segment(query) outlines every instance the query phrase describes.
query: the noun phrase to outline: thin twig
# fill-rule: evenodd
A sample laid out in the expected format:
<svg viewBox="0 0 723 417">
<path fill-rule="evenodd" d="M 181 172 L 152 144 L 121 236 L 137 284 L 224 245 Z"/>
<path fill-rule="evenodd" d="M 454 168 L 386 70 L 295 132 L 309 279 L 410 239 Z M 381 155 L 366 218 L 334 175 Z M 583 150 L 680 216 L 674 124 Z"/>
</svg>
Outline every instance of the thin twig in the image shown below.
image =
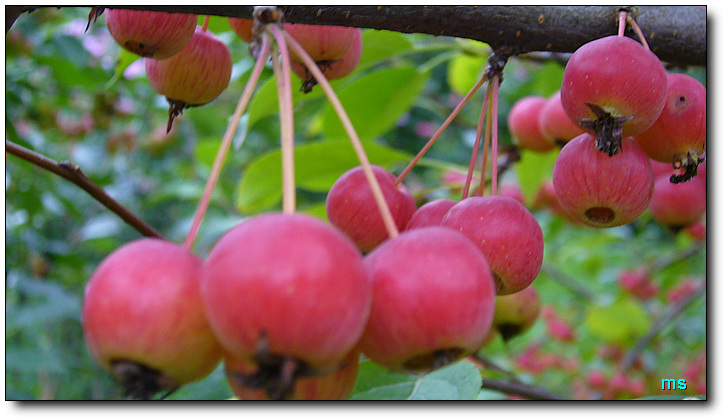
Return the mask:
<svg viewBox="0 0 723 417">
<path fill-rule="evenodd" d="M 507 394 L 520 396 L 532 400 L 541 400 L 564 401 L 568 399 L 549 392 L 540 388 L 530 386 L 525 384 L 499 380 L 486 378 L 483 381 L 483 389 L 487 389 L 502 392 Z"/>
<path fill-rule="evenodd" d="M 475 165 L 481 140 L 483 127 L 485 124 L 489 94 L 485 93 L 476 130 L 476 135 L 470 160 L 466 179 L 462 195 L 462 199 L 466 199 L 468 197 L 474 172 Z M 482 152 L 484 156 L 487 152 Z M 482 79 L 486 79 L 485 75 Z"/>
<path fill-rule="evenodd" d="M 19 157 L 59 176 L 75 184 L 117 215 L 128 224 L 145 236 L 165 239 L 163 235 L 138 217 L 110 196 L 99 186 L 87 177 L 78 166 L 70 162 L 66 161 L 57 162 L 45 156 L 14 143 L 6 139 L 6 151 L 11 154 Z"/>
</svg>

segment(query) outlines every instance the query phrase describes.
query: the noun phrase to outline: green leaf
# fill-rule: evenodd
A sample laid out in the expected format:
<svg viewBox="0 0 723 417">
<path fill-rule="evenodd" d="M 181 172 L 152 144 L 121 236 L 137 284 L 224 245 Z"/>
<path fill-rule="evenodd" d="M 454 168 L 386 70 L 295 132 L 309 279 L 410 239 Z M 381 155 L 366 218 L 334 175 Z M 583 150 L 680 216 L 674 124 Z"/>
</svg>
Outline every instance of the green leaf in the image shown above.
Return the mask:
<svg viewBox="0 0 723 417">
<path fill-rule="evenodd" d="M 375 30 L 365 30 L 362 35 L 363 47 L 361 58 L 356 70 L 359 71 L 369 66 L 387 59 L 404 54 L 413 49 L 413 45 L 407 36 L 401 33 L 391 31 Z"/>
<path fill-rule="evenodd" d="M 541 153 L 523 149 L 521 152 L 521 158 L 519 162 L 513 165 L 521 188 L 525 197 L 526 203 L 531 203 L 534 199 L 543 182 L 547 179 L 551 177 L 555 162 L 560 151 L 553 151 Z"/>
<path fill-rule="evenodd" d="M 457 55 L 450 61 L 447 75 L 447 79 L 451 89 L 456 93 L 462 96 L 466 95 L 480 78 L 487 66 L 488 55 L 471 55 L 462 53 Z"/>
<path fill-rule="evenodd" d="M 52 71 L 52 76 L 60 85 L 69 86 L 78 86 L 92 91 L 101 88 L 108 77 L 108 73 L 99 67 L 78 67 L 63 57 L 59 56 L 40 56 L 36 59 L 38 63 L 48 66 Z"/>
<path fill-rule="evenodd" d="M 422 90 L 431 73 L 421 73 L 413 66 L 400 66 L 370 73 L 363 76 L 344 86 L 337 94 L 361 140 L 373 139 L 392 128 L 396 124 L 400 117 L 409 111 Z M 332 106 L 327 103 L 312 127 L 313 133 L 320 132 L 327 137 L 335 138 L 347 136 L 338 116 Z"/>
<path fill-rule="evenodd" d="M 304 144 L 295 148 L 295 179 L 298 187 L 311 191 L 326 192 L 340 175 L 359 164 L 356 153 L 348 140 L 330 140 Z M 242 212 L 253 212 L 269 209 L 281 201 L 282 193 L 281 149 L 275 149 L 256 158 L 246 168 L 237 189 L 236 206 Z M 364 143 L 364 149 L 371 163 L 388 168 L 398 163 L 410 161 L 411 155 L 374 143 Z"/>
<path fill-rule="evenodd" d="M 264 81 L 260 81 L 259 85 L 248 107 L 248 126 L 253 127 L 256 122 L 268 116 L 278 113 L 279 108 L 278 103 L 278 92 L 276 78 L 272 76 Z M 296 107 L 303 102 L 319 98 L 325 95 L 323 91 L 318 85 L 308 94 L 301 92 L 299 87 L 301 83 L 300 79 L 296 76 L 291 74 L 292 94 L 292 101 Z M 332 81 L 332 88 L 338 84 Z"/>
<path fill-rule="evenodd" d="M 351 399 L 356 400 L 475 400 L 479 394 L 482 381 L 479 371 L 471 364 L 467 362 L 459 362 L 422 376 L 390 371 L 370 361 L 360 363 L 360 372 Z"/>
<path fill-rule="evenodd" d="M 651 324 L 646 310 L 637 302 L 628 298 L 622 298 L 608 305 L 593 305 L 588 312 L 585 323 L 591 334 L 607 342 L 629 344 L 647 332 Z"/>
</svg>

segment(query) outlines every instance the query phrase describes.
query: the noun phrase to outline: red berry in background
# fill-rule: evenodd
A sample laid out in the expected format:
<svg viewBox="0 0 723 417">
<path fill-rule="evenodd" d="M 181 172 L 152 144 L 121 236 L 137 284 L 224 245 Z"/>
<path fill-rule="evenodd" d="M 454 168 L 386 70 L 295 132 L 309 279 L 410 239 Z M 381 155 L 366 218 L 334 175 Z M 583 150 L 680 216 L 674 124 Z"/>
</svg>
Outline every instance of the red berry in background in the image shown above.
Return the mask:
<svg viewBox="0 0 723 417">
<path fill-rule="evenodd" d="M 166 59 L 180 52 L 192 38 L 198 19 L 197 15 L 184 13 L 172 13 L 122 9 L 106 9 L 105 13 L 106 25 L 113 38 L 121 47 L 142 57 L 158 59 Z"/>
<path fill-rule="evenodd" d="M 667 93 L 665 105 L 660 115 L 652 126 L 645 131 L 635 135 L 635 139 L 645 151 L 651 159 L 670 164 L 686 167 L 686 173 L 679 176 L 679 181 L 685 181 L 689 178 L 695 176 L 699 158 L 706 152 L 706 88 L 700 81 L 686 74 L 670 73 L 667 77 Z"/>
<path fill-rule="evenodd" d="M 530 285 L 536 278 L 540 271 L 543 259 L 544 243 L 541 227 L 533 215 L 517 200 L 504 196 L 487 196 L 485 197 L 468 197 L 450 208 L 442 222 L 442 226 L 448 227 L 460 232 L 469 238 L 481 249 L 488 261 L 496 281 L 497 295 L 505 295 L 517 292 Z"/>
<path fill-rule="evenodd" d="M 668 291 L 666 298 L 668 302 L 672 303 L 676 303 L 681 302 L 695 293 L 702 284 L 700 280 L 689 277 L 684 278 Z"/>
<path fill-rule="evenodd" d="M 359 340 L 369 314 L 371 299 L 371 282 L 360 252 L 348 238 L 328 224 L 306 215 L 271 213 L 246 220 L 223 235 L 211 250 L 204 265 L 201 291 L 207 316 L 218 339 L 228 353 L 241 359 L 252 360 L 260 370 L 247 378 L 274 394 L 274 398 L 285 398 L 292 392 L 294 381 L 298 378 L 336 370 Z"/>
<path fill-rule="evenodd" d="M 560 90 L 547 99 L 545 104 L 540 111 L 539 118 L 540 131 L 546 140 L 558 146 L 561 146 L 580 134 L 584 133 L 583 129 L 570 119 L 562 106 Z"/>
<path fill-rule="evenodd" d="M 706 226 L 703 221 L 699 220 L 688 226 L 683 230 L 695 240 L 699 242 L 707 242 L 707 230 Z"/>
<path fill-rule="evenodd" d="M 297 24 L 288 23 L 284 25 L 284 30 L 299 43 L 316 63 L 325 62 L 331 63 L 341 60 L 344 56 L 352 47 L 356 38 L 360 36 L 361 29 L 357 28 L 340 26 Z M 303 62 L 299 56 L 290 48 L 290 60 L 298 62 Z"/>
<path fill-rule="evenodd" d="M 253 39 L 253 34 L 252 30 L 253 26 L 253 19 L 245 19 L 241 18 L 229 17 L 228 20 L 230 26 L 235 33 L 243 40 L 247 43 L 250 43 Z"/>
<path fill-rule="evenodd" d="M 82 309 L 82 326 L 87 346 L 94 360 L 121 382 L 132 397 L 149 398 L 161 391 L 173 391 L 181 385 L 203 378 L 211 372 L 220 361 L 222 352 L 204 313 L 200 293 L 202 260 L 184 248 L 164 240 L 145 238 L 127 244 L 113 252 L 101 262 L 86 286 Z"/>
<path fill-rule="evenodd" d="M 231 78 L 232 62 L 230 53 L 226 45 L 210 32 L 197 27 L 191 40 L 182 51 L 170 58 L 161 60 L 147 58 L 144 60 L 146 73 L 150 84 L 156 92 L 165 96 L 170 103 L 168 131 L 170 131 L 173 119 L 180 114 L 184 108 L 206 104 L 217 98 L 227 87 Z"/>
<path fill-rule="evenodd" d="M 373 299 L 370 317 L 359 345 L 364 355 L 379 364 L 393 370 L 426 371 L 440 367 L 469 355 L 481 346 L 490 329 L 494 313 L 495 296 L 494 281 L 484 256 L 472 242 L 460 233 L 440 226 L 431 226 L 404 232 L 385 242 L 365 257 L 365 262 L 373 281 Z"/>
<path fill-rule="evenodd" d="M 685 182 L 672 183 L 667 176 L 661 176 L 655 182 L 655 186 L 650 205 L 650 213 L 654 220 L 663 225 L 678 229 L 691 225 L 702 218 L 706 211 L 707 206 L 706 185 L 703 179 L 696 176 Z"/>
<path fill-rule="evenodd" d="M 518 201 L 524 205 L 525 203 L 525 198 L 524 194 L 522 190 L 518 185 L 514 184 L 503 184 L 498 188 L 497 193 L 498 195 L 510 197 Z"/>
<path fill-rule="evenodd" d="M 593 369 L 588 373 L 587 378 L 587 382 L 590 387 L 597 390 L 602 390 L 608 385 L 608 381 L 606 376 L 604 372 L 598 369 Z"/>
<path fill-rule="evenodd" d="M 648 299 L 656 295 L 659 290 L 659 286 L 651 280 L 650 274 L 646 268 L 638 268 L 636 269 L 630 269 L 621 271 L 618 277 L 618 280 L 620 287 L 630 294 L 640 299 Z"/>
<path fill-rule="evenodd" d="M 438 226 L 441 224 L 442 220 L 450 208 L 458 202 L 448 198 L 440 198 L 428 202 L 420 206 L 412 216 L 406 226 L 406 230 L 410 230 L 421 227 Z"/>
<path fill-rule="evenodd" d="M 565 321 L 560 318 L 552 306 L 547 306 L 542 309 L 542 313 L 547 327 L 547 331 L 550 336 L 555 339 L 566 342 L 570 342 L 576 339 L 575 333 L 571 326 Z"/>
<path fill-rule="evenodd" d="M 506 341 L 526 331 L 534 325 L 540 314 L 541 307 L 539 294 L 535 288 L 531 285 L 520 291 L 509 295 L 498 295 L 495 301 L 495 312 L 492 326 L 497 330 L 505 341 Z"/>
<path fill-rule="evenodd" d="M 353 391 L 359 371 L 360 351 L 356 349 L 349 353 L 340 366 L 340 369 L 328 375 L 320 376 L 312 376 L 298 379 L 293 387 L 293 391 L 287 398 L 291 400 L 318 400 L 329 401 L 349 399 Z M 224 368 L 227 380 L 232 391 L 237 398 L 243 400 L 272 400 L 264 389 L 250 387 L 245 376 L 255 374 L 259 368 L 251 361 L 238 358 L 225 353 L 224 358 Z"/>
<path fill-rule="evenodd" d="M 331 187 L 326 200 L 326 210 L 328 218 L 331 223 L 349 236 L 363 252 L 368 252 L 388 238 L 388 233 L 370 186 L 362 167 L 358 166 L 342 174 Z M 378 181 L 398 230 L 404 230 L 409 220 L 417 209 L 415 199 L 403 184 L 395 185 L 396 178 L 390 171 L 378 166 L 371 166 Z"/>
<path fill-rule="evenodd" d="M 574 139 L 564 146 L 557 158 L 553 170 L 553 182 L 556 193 L 562 205 L 573 217 L 590 226 L 604 228 L 629 224 L 640 216 L 647 208 L 652 198 L 654 181 L 652 168 L 646 154 L 632 138 L 626 138 L 621 142 L 622 151 L 612 156 L 598 151 L 595 147 L 595 136 L 586 133 Z"/>
<path fill-rule="evenodd" d="M 343 78 L 350 74 L 355 70 L 361 59 L 363 45 L 361 29 L 353 32 L 353 42 L 349 50 L 343 55 L 341 59 L 334 61 L 322 61 L 318 64 L 325 77 L 329 80 L 333 80 Z M 292 60 L 290 63 L 292 71 L 303 80 L 302 89 L 306 93 L 310 92 L 317 83 L 311 72 L 307 70 L 306 66 L 302 63 Z"/>
<path fill-rule="evenodd" d="M 571 120 L 597 137 L 596 145 L 598 150 L 613 155 L 618 152 L 622 138 L 639 134 L 648 129 L 656 120 L 663 110 L 667 94 L 667 74 L 662 64 L 656 55 L 631 38 L 620 36 L 608 36 L 587 43 L 574 52 L 566 66 L 561 87 L 561 99 L 563 107 Z"/>
<path fill-rule="evenodd" d="M 540 112 L 547 102 L 547 99 L 541 96 L 527 96 L 520 99 L 513 105 L 508 114 L 508 127 L 512 136 L 520 147 L 538 152 L 545 152 L 554 149 L 555 145 L 545 139 L 541 130 L 540 123 Z"/>
</svg>

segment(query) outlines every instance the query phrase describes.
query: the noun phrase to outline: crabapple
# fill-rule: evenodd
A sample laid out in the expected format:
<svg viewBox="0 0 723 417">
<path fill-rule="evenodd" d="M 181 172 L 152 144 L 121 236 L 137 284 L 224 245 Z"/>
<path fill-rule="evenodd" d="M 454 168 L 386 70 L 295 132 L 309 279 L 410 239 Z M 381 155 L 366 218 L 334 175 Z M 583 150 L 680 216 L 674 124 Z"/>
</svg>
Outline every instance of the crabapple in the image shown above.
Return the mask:
<svg viewBox="0 0 723 417">
<path fill-rule="evenodd" d="M 287 23 L 283 27 L 286 32 L 299 43 L 315 62 L 327 62 L 331 63 L 342 59 L 347 52 L 351 49 L 356 39 L 360 34 L 361 29 L 357 28 L 340 26 L 299 24 Z M 304 61 L 292 50 L 290 50 L 290 60 L 302 63 Z"/>
<path fill-rule="evenodd" d="M 448 198 L 440 198 L 428 202 L 419 207 L 410 219 L 406 226 L 406 230 L 409 230 L 421 227 L 436 226 L 440 225 L 449 208 L 450 208 L 458 202 Z"/>
<path fill-rule="evenodd" d="M 585 132 L 565 145 L 558 156 L 553 169 L 553 184 L 557 195 L 561 203 L 571 216 L 590 226 L 605 228 L 629 224 L 641 215 L 647 208 L 652 198 L 654 181 L 652 167 L 646 154 L 632 138 L 624 138 L 621 144 L 622 151 L 612 156 L 597 151 L 595 147 L 595 136 Z"/>
<path fill-rule="evenodd" d="M 591 41 L 578 48 L 569 59 L 564 72 L 561 88 L 561 99 L 563 108 L 571 120 L 587 131 L 595 134 L 597 149 L 612 156 L 618 152 L 622 138 L 639 134 L 648 129 L 656 120 L 661 113 L 665 104 L 667 88 L 667 75 L 665 69 L 657 56 L 638 42 L 628 37 L 612 35 Z"/>
<path fill-rule="evenodd" d="M 353 42 L 349 50 L 345 53 L 341 59 L 334 61 L 322 61 L 318 63 L 320 68 L 327 80 L 333 80 L 342 78 L 350 74 L 355 70 L 361 59 L 362 49 L 363 44 L 361 31 L 358 30 L 353 33 Z M 303 80 L 302 89 L 306 93 L 310 92 L 317 81 L 303 63 L 291 60 L 290 64 L 292 71 Z"/>
<path fill-rule="evenodd" d="M 144 238 L 126 244 L 113 252 L 101 262 L 86 286 L 82 306 L 82 327 L 88 348 L 93 358 L 123 384 L 130 396 L 147 399 L 160 391 L 173 391 L 181 385 L 203 378 L 213 370 L 221 359 L 222 351 L 206 318 L 201 301 L 200 288 L 202 260 L 185 248 L 160 239 Z"/>
<path fill-rule="evenodd" d="M 553 149 L 555 145 L 545 139 L 541 130 L 540 121 L 540 112 L 547 102 L 547 98 L 540 96 L 527 96 L 520 99 L 513 105 L 508 114 L 508 127 L 512 136 L 517 142 L 520 147 L 532 150 L 538 152 L 545 152 Z"/>
<path fill-rule="evenodd" d="M 497 295 L 505 295 L 517 292 L 530 285 L 536 278 L 540 271 L 543 259 L 544 243 L 541 227 L 533 215 L 518 201 L 510 197 L 502 196 L 489 196 L 483 197 L 475 196 L 464 199 L 449 209 L 441 224 L 460 232 L 472 240 L 484 253 L 492 270 L 496 283 Z"/>
<path fill-rule="evenodd" d="M 362 167 L 358 166 L 343 173 L 331 187 L 326 200 L 326 210 L 329 221 L 349 236 L 363 252 L 368 252 L 389 237 L 388 233 L 370 186 Z M 395 185 L 395 176 L 387 170 L 379 166 L 371 166 L 375 176 L 378 181 L 395 223 L 398 230 L 403 230 L 416 210 L 416 203 L 412 195 L 403 184 Z"/>
<path fill-rule="evenodd" d="M 546 140 L 561 147 L 563 145 L 584 132 L 584 130 L 570 119 L 562 106 L 561 97 L 561 92 L 558 91 L 548 98 L 545 104 L 540 111 L 539 118 L 540 131 Z"/>
<path fill-rule="evenodd" d="M 253 40 L 253 20 L 233 17 L 229 17 L 228 20 L 230 26 L 237 35 L 248 44 Z"/>
<path fill-rule="evenodd" d="M 493 328 L 497 329 L 505 341 L 510 339 L 528 330 L 536 321 L 540 313 L 540 299 L 539 294 L 533 286 L 528 286 L 522 290 L 509 295 L 503 295 L 497 296 L 495 303 L 495 313 L 493 321 Z"/>
<path fill-rule="evenodd" d="M 210 32 L 197 26 L 189 43 L 177 54 L 170 58 L 161 60 L 145 58 L 144 63 L 148 81 L 156 92 L 165 96 L 170 104 L 169 115 L 168 132 L 171 128 L 173 119 L 180 114 L 186 107 L 203 105 L 217 98 L 227 87 L 231 78 L 232 62 L 230 53 L 226 45 Z"/>
<path fill-rule="evenodd" d="M 548 334 L 552 337 L 561 341 L 568 342 L 574 341 L 576 337 L 574 330 L 567 322 L 560 318 L 552 306 L 547 306 L 542 309 L 542 315 L 545 321 Z"/>
<path fill-rule="evenodd" d="M 359 372 L 360 354 L 359 349 L 353 349 L 342 362 L 339 369 L 328 375 L 312 376 L 298 379 L 293 388 L 293 392 L 287 397 L 291 400 L 321 400 L 328 401 L 350 399 Z M 227 381 L 235 396 L 242 400 L 269 400 L 273 398 L 263 388 L 254 388 L 255 381 L 248 379 L 247 375 L 254 375 L 258 370 L 258 366 L 251 361 L 239 358 L 227 353 L 224 356 L 224 368 Z"/>
<path fill-rule="evenodd" d="M 228 353 L 238 358 L 254 362 L 259 367 L 256 374 L 246 376 L 252 380 L 261 380 L 260 386 L 274 393 L 274 398 L 286 398 L 293 390 L 294 381 L 298 378 L 336 370 L 350 351 L 355 347 L 364 329 L 371 305 L 371 282 L 360 252 L 346 236 L 325 222 L 303 214 L 268 213 L 246 220 L 223 235 L 212 248 L 204 265 L 201 286 L 202 299 L 210 323 L 219 341 Z"/>
<path fill-rule="evenodd" d="M 625 291 L 640 299 L 648 299 L 656 295 L 659 290 L 659 286 L 651 280 L 650 274 L 646 268 L 639 268 L 635 269 L 622 270 L 618 277 L 618 283 Z"/>
<path fill-rule="evenodd" d="M 685 167 L 687 172 L 670 181 L 684 181 L 688 178 L 694 176 L 700 157 L 706 152 L 706 88 L 700 81 L 686 74 L 670 73 L 667 77 L 667 95 L 664 107 L 661 114 L 650 128 L 636 135 L 635 139 L 645 151 L 651 159 L 662 162 L 672 164 L 676 167 Z"/>
<path fill-rule="evenodd" d="M 658 223 L 675 228 L 682 228 L 691 225 L 700 219 L 706 211 L 707 204 L 705 180 L 697 176 L 692 178 L 686 182 L 672 183 L 667 176 L 660 176 L 655 182 L 652 198 L 649 206 L 651 215 Z"/>
<path fill-rule="evenodd" d="M 106 24 L 110 33 L 116 42 L 123 48 L 140 56 L 155 59 L 166 59 L 180 52 L 192 38 L 198 19 L 197 15 L 184 13 L 172 13 L 122 9 L 107 9 L 105 13 Z"/>
<path fill-rule="evenodd" d="M 494 281 L 485 257 L 473 243 L 459 232 L 439 226 L 430 226 L 403 232 L 396 237 L 388 240 L 366 255 L 364 262 L 371 275 L 373 283 L 373 297 L 371 313 L 359 345 L 363 354 L 375 362 L 391 370 L 426 371 L 438 368 L 469 355 L 480 347 L 490 330 L 494 313 L 495 295 Z"/>
</svg>

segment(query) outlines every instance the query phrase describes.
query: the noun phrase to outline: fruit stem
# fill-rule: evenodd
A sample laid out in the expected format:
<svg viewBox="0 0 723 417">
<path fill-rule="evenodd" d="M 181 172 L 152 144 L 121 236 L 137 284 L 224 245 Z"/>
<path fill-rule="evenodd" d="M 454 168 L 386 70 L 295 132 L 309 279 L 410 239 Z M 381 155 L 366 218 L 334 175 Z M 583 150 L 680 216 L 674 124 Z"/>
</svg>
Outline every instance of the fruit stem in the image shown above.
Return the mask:
<svg viewBox="0 0 723 417">
<path fill-rule="evenodd" d="M 206 15 L 203 22 L 201 30 L 205 32 L 206 31 L 207 31 L 210 20 L 210 15 Z"/>
<path fill-rule="evenodd" d="M 293 103 L 291 90 L 290 69 L 288 47 L 278 26 L 274 25 L 267 25 L 267 30 L 273 35 L 281 55 L 280 64 L 276 53 L 272 55 L 273 68 L 277 82 L 281 131 L 282 175 L 282 212 L 289 214 L 295 213 L 296 202 L 294 164 L 294 136 Z"/>
<path fill-rule="evenodd" d="M 395 184 L 399 185 L 412 169 L 437 140 L 475 93 L 487 79 L 486 74 L 477 82 L 451 113 L 445 121 L 419 152 L 397 178 Z"/>
<path fill-rule="evenodd" d="M 626 27 L 627 15 L 627 11 L 625 10 L 620 10 L 618 17 L 618 31 L 617 36 L 619 37 L 623 37 Z"/>
<path fill-rule="evenodd" d="M 192 247 L 204 216 L 208 207 L 212 193 L 219 176 L 225 158 L 232 143 L 241 118 L 249 103 L 264 67 L 270 53 L 270 42 L 268 37 L 263 37 L 261 52 L 252 71 L 251 75 L 245 86 L 231 120 L 227 128 L 216 156 L 202 196 L 196 211 L 192 224 L 185 241 L 185 247 L 189 249 Z"/>
<path fill-rule="evenodd" d="M 646 50 L 650 50 L 650 48 L 641 29 L 637 23 L 632 17 L 628 15 L 626 19 L 627 23 L 630 24 L 633 29 L 637 35 L 640 41 L 645 48 Z"/>
<path fill-rule="evenodd" d="M 468 197 L 474 170 L 474 168 L 477 157 L 482 135 L 482 130 L 486 116 L 489 101 L 488 99 L 489 95 L 485 93 L 479 118 L 477 127 L 475 140 L 470 161 L 462 196 L 462 200 Z M 483 152 L 484 155 L 487 152 Z M 482 181 L 483 185 L 484 181 Z"/>
<path fill-rule="evenodd" d="M 497 73 L 492 79 L 491 107 L 492 141 L 492 174 L 491 195 L 497 195 L 498 175 L 498 103 L 499 91 L 500 77 Z"/>
<path fill-rule="evenodd" d="M 478 196 L 483 196 L 486 183 L 487 164 L 489 157 L 489 149 L 491 129 L 490 124 L 486 122 L 485 137 L 483 148 L 482 165 L 480 175 L 480 185 L 476 194 Z M 488 88 L 485 95 L 485 100 L 486 106 L 484 114 L 485 116 L 485 120 L 489 120 L 492 109 L 489 105 L 491 94 L 491 89 Z"/>
<path fill-rule="evenodd" d="M 361 142 L 342 104 L 338 98 L 330 84 L 316 63 L 300 45 L 295 39 L 285 32 L 283 34 L 287 43 L 302 60 L 304 64 L 316 79 L 319 85 L 323 90 L 337 114 L 349 137 L 353 147 L 361 164 L 385 225 L 390 239 L 398 236 L 399 232 L 393 218 L 380 186 L 373 172 L 371 165 Z"/>
</svg>

